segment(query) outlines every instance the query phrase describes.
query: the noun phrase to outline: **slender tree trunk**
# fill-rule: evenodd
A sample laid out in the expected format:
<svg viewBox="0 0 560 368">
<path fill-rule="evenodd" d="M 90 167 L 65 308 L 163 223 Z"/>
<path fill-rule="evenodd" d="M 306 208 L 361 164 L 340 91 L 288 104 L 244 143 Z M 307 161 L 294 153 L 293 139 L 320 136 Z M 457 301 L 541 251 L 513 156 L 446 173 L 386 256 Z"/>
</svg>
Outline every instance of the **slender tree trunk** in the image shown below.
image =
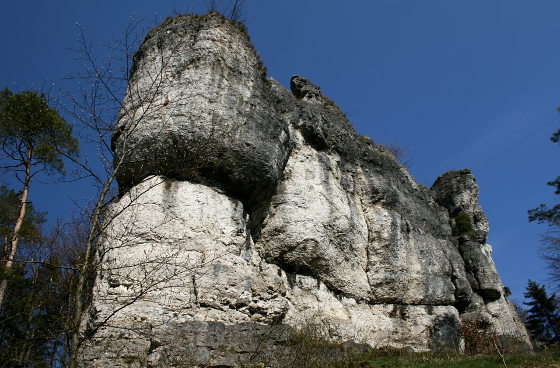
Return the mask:
<svg viewBox="0 0 560 368">
<path fill-rule="evenodd" d="M 6 255 L 8 254 L 8 250 L 9 238 L 8 236 L 4 236 L 3 243 L 3 254 Z"/>
<path fill-rule="evenodd" d="M 55 366 L 54 364 L 58 353 L 59 347 L 60 339 L 58 336 L 53 342 L 49 359 L 49 367 L 53 367 Z M 58 366 L 64 366 L 61 364 L 62 358 L 59 362 L 60 365 Z"/>
<path fill-rule="evenodd" d="M 35 337 L 36 329 L 32 327 L 33 323 L 33 319 L 35 316 L 35 310 L 37 306 L 36 290 L 36 286 L 38 275 L 38 271 L 35 266 L 33 270 L 33 275 L 31 289 L 31 294 L 27 304 L 28 311 L 27 320 L 25 326 L 25 339 L 21 347 L 21 352 L 19 362 L 19 366 L 24 367 L 26 363 L 30 363 L 29 359 L 31 351 L 31 347 L 32 341 Z M 41 304 L 41 301 L 38 301 L 39 305 Z"/>
<path fill-rule="evenodd" d="M 5 266 L 4 266 L 6 274 L 10 272 L 13 266 L 13 264 L 19 239 L 19 232 L 22 226 L 26 211 L 30 179 L 31 179 L 31 150 L 27 150 L 27 159 L 25 163 L 26 170 L 23 190 L 21 198 L 19 214 L 15 224 L 11 242 L 11 246 Z M 0 308 L 3 304 L 8 283 L 8 280 L 6 276 L 0 283 Z"/>
<path fill-rule="evenodd" d="M 105 203 L 105 199 L 112 183 L 115 178 L 117 169 L 121 165 L 117 164 L 114 172 L 106 184 L 104 185 L 95 207 L 92 218 L 92 222 L 86 243 L 83 262 L 79 270 L 76 291 L 74 298 L 74 311 L 71 335 L 71 344 L 68 368 L 76 368 L 78 363 L 78 353 L 82 341 L 80 335 L 80 329 L 85 308 L 84 301 L 87 293 L 86 286 L 88 279 L 91 275 L 93 268 L 95 244 L 94 245 L 101 219 L 101 209 Z"/>
</svg>

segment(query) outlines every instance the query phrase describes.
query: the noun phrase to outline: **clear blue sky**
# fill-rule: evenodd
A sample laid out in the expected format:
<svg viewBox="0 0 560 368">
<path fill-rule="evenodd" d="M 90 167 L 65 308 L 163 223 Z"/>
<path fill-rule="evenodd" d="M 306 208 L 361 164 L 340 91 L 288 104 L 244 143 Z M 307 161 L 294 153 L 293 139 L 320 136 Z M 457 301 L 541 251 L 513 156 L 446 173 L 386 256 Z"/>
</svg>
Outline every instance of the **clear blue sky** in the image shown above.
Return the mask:
<svg viewBox="0 0 560 368">
<path fill-rule="evenodd" d="M 286 86 L 293 74 L 304 75 L 313 81 L 346 112 L 358 131 L 381 143 L 394 143 L 407 148 L 411 161 L 410 170 L 419 183 L 430 186 L 439 174 L 452 169 L 471 168 L 481 188 L 481 203 L 489 218 L 491 226 L 489 241 L 494 247 L 494 257 L 504 282 L 519 299 L 529 278 L 545 283 L 547 277 L 545 268 L 537 253 L 538 235 L 545 227 L 527 222 L 527 210 L 541 203 L 551 203 L 557 199 L 545 183 L 560 174 L 559 148 L 548 140 L 560 123 L 556 107 L 560 105 L 560 21 L 560 1 L 554 0 L 364 0 L 360 1 L 296 0 L 246 0 L 246 23 L 251 36 L 271 75 Z M 157 19 L 204 6 L 205 1 L 145 0 L 126 1 L 22 0 L 3 1 L 0 7 L 0 32 L 1 38 L 0 85 L 19 90 L 66 86 L 71 82 L 60 78 L 78 71 L 80 67 L 67 47 L 76 46 L 77 21 L 94 43 L 106 40 L 109 33 L 120 34 L 133 14 L 136 18 Z M 64 215 L 76 200 L 83 200 L 89 191 L 79 183 L 72 183 L 57 192 L 55 184 L 32 187 L 31 198 L 37 207 L 46 210 L 54 217 Z"/>
</svg>

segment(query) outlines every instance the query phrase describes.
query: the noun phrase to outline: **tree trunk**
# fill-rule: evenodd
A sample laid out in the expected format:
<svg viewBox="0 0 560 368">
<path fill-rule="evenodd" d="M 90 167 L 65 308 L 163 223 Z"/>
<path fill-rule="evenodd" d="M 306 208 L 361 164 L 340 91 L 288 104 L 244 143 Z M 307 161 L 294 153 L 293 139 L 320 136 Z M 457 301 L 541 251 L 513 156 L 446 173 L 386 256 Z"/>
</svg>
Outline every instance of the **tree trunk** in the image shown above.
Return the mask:
<svg viewBox="0 0 560 368">
<path fill-rule="evenodd" d="M 17 247 L 19 240 L 19 232 L 22 226 L 25 215 L 30 181 L 31 177 L 31 150 L 28 150 L 25 165 L 26 171 L 22 195 L 20 205 L 20 210 L 15 224 L 12 238 L 10 251 L 4 268 L 5 273 L 7 274 L 12 270 Z M 2 307 L 4 300 L 6 291 L 8 284 L 8 280 L 6 276 L 0 283 L 0 307 Z"/>
<path fill-rule="evenodd" d="M 82 325 L 82 320 L 85 310 L 84 301 L 87 292 L 86 287 L 87 279 L 91 276 L 91 272 L 95 272 L 94 268 L 95 256 L 95 243 L 101 224 L 101 211 L 112 184 L 116 180 L 117 172 L 119 171 L 124 160 L 124 155 L 121 155 L 115 163 L 113 171 L 107 180 L 103 185 L 92 214 L 91 224 L 85 246 L 83 262 L 79 268 L 77 284 L 74 296 L 74 314 L 71 328 L 70 341 L 70 345 L 68 368 L 78 368 L 78 355 L 80 347 L 83 341 L 80 335 L 80 329 Z M 126 145 L 123 145 L 124 152 Z"/>
<path fill-rule="evenodd" d="M 101 209 L 105 201 L 106 196 L 110 189 L 110 187 L 116 176 L 116 171 L 120 165 L 116 163 L 116 168 L 109 180 L 104 186 L 94 209 L 91 226 L 86 243 L 83 262 L 79 269 L 77 285 L 74 297 L 74 312 L 72 329 L 71 334 L 71 344 L 68 368 L 76 368 L 78 365 L 78 353 L 81 343 L 80 330 L 82 323 L 82 319 L 84 312 L 84 299 L 87 292 L 86 287 L 87 280 L 92 270 L 94 259 L 94 244 L 101 218 Z"/>
</svg>

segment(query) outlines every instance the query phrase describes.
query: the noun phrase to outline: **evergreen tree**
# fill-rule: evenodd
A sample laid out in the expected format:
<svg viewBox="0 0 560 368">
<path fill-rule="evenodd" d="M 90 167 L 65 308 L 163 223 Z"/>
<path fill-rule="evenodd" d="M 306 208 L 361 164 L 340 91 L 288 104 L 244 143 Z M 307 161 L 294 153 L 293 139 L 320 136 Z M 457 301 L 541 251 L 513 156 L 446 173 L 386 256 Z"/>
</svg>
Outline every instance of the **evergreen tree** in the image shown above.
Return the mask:
<svg viewBox="0 0 560 368">
<path fill-rule="evenodd" d="M 7 281 L 10 286 L 6 291 L 4 302 L 0 309 L 0 362 L 4 362 L 1 366 L 20 367 L 31 366 L 36 367 L 49 366 L 53 350 L 52 347 L 56 345 L 60 346 L 60 328 L 63 324 L 54 325 L 54 320 L 60 320 L 60 307 L 65 302 L 56 296 L 61 292 L 60 281 L 64 272 L 50 265 L 55 260 L 51 258 L 46 264 L 37 263 L 19 262 L 20 260 L 35 259 L 42 256 L 48 257 L 49 250 L 40 248 L 40 244 L 43 240 L 41 226 L 45 221 L 45 213 L 35 211 L 33 203 L 27 202 L 26 211 L 19 233 L 21 259 L 14 259 L 14 266 L 7 272 L 0 267 L 0 279 Z M 15 224 L 19 215 L 20 194 L 4 186 L 0 186 L 0 259 L 7 259 Z"/>
<path fill-rule="evenodd" d="M 541 240 L 543 245 L 542 250 L 543 257 L 547 263 L 550 271 L 551 279 L 560 284 L 560 202 L 554 205 L 550 206 L 542 204 L 535 208 L 528 211 L 530 221 L 536 221 L 539 223 L 547 224 L 549 228 L 542 236 Z M 546 184 L 555 189 L 555 194 L 560 195 L 560 176 Z M 550 138 L 553 143 L 560 143 L 560 128 Z"/>
<path fill-rule="evenodd" d="M 48 106 L 46 96 L 33 91 L 25 91 L 14 95 L 10 90 L 6 89 L 0 91 L 0 167 L 13 174 L 12 180 L 18 180 L 22 186 L 19 202 L 16 208 L 18 214 L 11 230 L 2 262 L 3 273 L 7 275 L 12 271 L 18 245 L 21 237 L 27 210 L 29 190 L 32 178 L 40 172 L 55 173 L 63 174 L 64 163 L 62 159 L 66 156 L 73 156 L 77 154 L 77 142 L 72 136 L 72 127 L 61 117 L 57 111 Z M 0 307 L 2 306 L 8 284 L 9 276 L 1 278 L 0 285 Z"/>
<path fill-rule="evenodd" d="M 560 342 L 560 313 L 557 299 L 554 293 L 550 297 L 544 287 L 529 279 L 524 297 L 530 301 L 523 303 L 530 307 L 527 312 L 526 323 L 527 328 L 535 340 L 548 343 Z"/>
<path fill-rule="evenodd" d="M 14 191 L 1 184 L 0 187 L 0 260 L 4 260 L 7 258 L 11 240 L 19 212 L 21 194 Z M 41 240 L 41 232 L 40 227 L 45 221 L 45 213 L 36 211 L 31 202 L 27 202 L 27 207 L 26 214 L 19 232 L 20 240 L 26 243 L 35 242 Z"/>
<path fill-rule="evenodd" d="M 68 308 L 68 300 L 71 290 L 72 274 L 57 266 L 58 259 L 51 257 L 45 262 L 31 265 L 24 267 L 20 264 L 16 264 L 10 274 L 10 287 L 7 291 L 5 301 L 0 313 L 0 366 L 15 367 L 45 367 L 60 366 L 59 363 L 64 360 L 65 341 L 69 313 Z"/>
</svg>

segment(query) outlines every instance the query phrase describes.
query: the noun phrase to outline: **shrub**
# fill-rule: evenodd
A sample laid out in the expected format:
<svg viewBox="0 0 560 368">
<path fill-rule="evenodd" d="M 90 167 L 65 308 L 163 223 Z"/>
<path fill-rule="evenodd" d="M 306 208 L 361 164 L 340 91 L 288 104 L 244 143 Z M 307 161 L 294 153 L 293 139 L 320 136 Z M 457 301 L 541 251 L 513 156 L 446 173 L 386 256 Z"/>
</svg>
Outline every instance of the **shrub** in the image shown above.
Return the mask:
<svg viewBox="0 0 560 368">
<path fill-rule="evenodd" d="M 460 334 L 464 341 L 465 345 L 465 353 L 469 355 L 484 354 L 495 354 L 499 352 L 498 347 L 500 343 L 496 335 L 492 330 L 490 324 L 484 321 L 478 321 L 466 320 L 461 323 L 461 330 Z"/>
<path fill-rule="evenodd" d="M 307 324 L 289 335 L 287 339 L 284 354 L 275 362 L 275 366 L 281 368 L 304 368 L 323 367 L 328 365 L 333 359 L 333 349 L 338 345 L 330 341 L 325 332 L 318 324 Z"/>
<path fill-rule="evenodd" d="M 460 236 L 471 232 L 473 229 L 471 216 L 467 213 L 461 211 L 454 219 L 454 225 L 452 228 L 452 236 Z"/>
</svg>

